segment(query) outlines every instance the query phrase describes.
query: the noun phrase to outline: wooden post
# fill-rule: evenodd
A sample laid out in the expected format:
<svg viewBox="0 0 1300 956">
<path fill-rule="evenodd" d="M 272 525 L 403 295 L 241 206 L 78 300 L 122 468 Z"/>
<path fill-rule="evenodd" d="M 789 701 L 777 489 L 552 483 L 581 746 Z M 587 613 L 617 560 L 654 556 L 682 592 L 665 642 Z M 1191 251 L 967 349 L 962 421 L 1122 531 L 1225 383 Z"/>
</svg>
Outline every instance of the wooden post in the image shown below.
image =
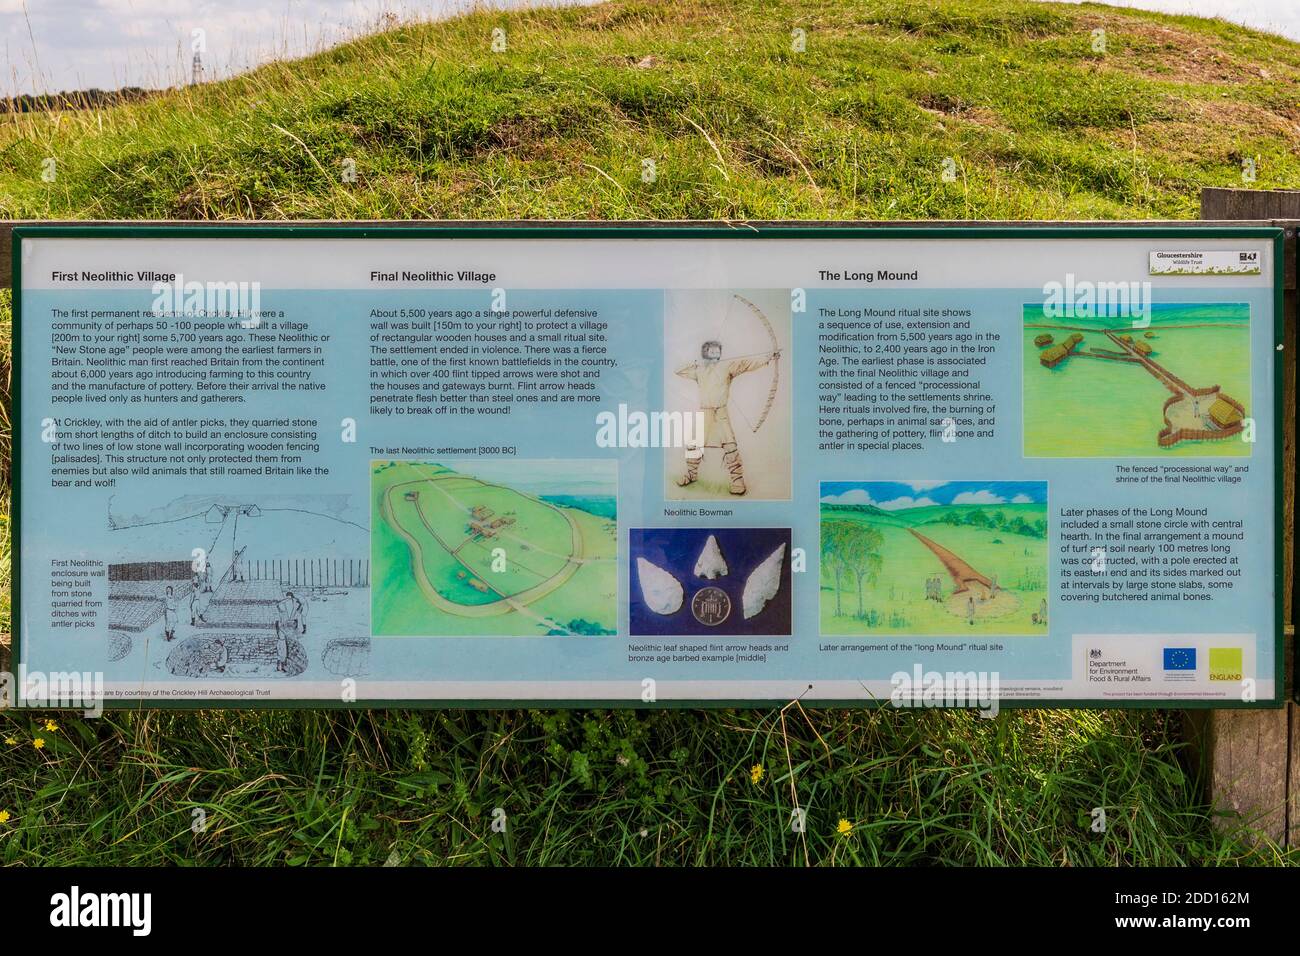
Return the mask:
<svg viewBox="0 0 1300 956">
<path fill-rule="evenodd" d="M 1218 824 L 1226 829 L 1244 826 L 1282 846 L 1300 846 L 1300 708 L 1292 700 L 1277 710 L 1196 711 L 1185 714 L 1190 737 L 1201 765 L 1209 799 L 1224 815 Z M 1202 191 L 1201 212 L 1202 220 L 1268 220 L 1286 229 L 1284 332 L 1283 420 L 1276 425 L 1283 429 L 1283 603 L 1286 626 L 1284 682 L 1293 675 L 1294 635 L 1293 601 L 1296 450 L 1296 329 L 1297 309 L 1296 236 L 1300 221 L 1300 191 L 1268 191 L 1211 188 Z"/>
</svg>

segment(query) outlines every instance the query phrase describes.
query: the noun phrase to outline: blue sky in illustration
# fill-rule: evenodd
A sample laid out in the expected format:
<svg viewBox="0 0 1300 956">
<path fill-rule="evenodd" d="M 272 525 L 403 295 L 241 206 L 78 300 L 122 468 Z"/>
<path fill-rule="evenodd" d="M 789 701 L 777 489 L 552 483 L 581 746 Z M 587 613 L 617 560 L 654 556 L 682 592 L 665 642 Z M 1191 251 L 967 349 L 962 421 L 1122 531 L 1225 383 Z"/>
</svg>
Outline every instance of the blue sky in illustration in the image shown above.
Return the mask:
<svg viewBox="0 0 1300 956">
<path fill-rule="evenodd" d="M 1046 503 L 1047 482 L 1001 481 L 931 481 L 919 480 L 908 482 L 886 481 L 825 481 L 821 483 L 821 502 L 825 504 L 860 505 L 873 505 L 884 510 L 893 510 L 940 505 Z"/>
</svg>

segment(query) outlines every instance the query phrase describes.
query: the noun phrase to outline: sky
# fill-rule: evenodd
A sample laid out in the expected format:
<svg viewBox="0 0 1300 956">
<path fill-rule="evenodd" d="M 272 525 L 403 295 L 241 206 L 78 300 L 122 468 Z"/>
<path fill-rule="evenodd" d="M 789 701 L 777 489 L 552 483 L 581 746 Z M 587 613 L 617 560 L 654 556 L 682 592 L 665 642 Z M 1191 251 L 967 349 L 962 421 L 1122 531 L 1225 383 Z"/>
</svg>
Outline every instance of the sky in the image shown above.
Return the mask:
<svg viewBox="0 0 1300 956">
<path fill-rule="evenodd" d="M 201 41 L 207 49 L 204 58 L 208 79 L 226 77 L 276 57 L 303 55 L 336 44 L 381 24 L 386 13 L 403 19 L 444 17 L 472 6 L 518 7 L 541 4 L 534 0 L 221 0 L 0 0 L 0 95 L 125 86 L 163 87 L 189 80 L 192 42 Z M 1117 5 L 1169 12 L 1215 16 L 1300 39 L 1300 0 L 1112 0 Z M 550 0 L 550 5 L 581 3 L 590 0 Z"/>
<path fill-rule="evenodd" d="M 206 79 L 224 78 L 275 58 L 306 55 L 374 30 L 390 16 L 400 20 L 441 18 L 473 8 L 508 8 L 570 5 L 590 0 L 395 0 L 0 0 L 0 95 L 128 86 L 163 87 L 189 81 L 194 43 L 203 43 Z"/>
<path fill-rule="evenodd" d="M 1046 502 L 1047 486 L 1045 482 L 979 481 L 926 481 L 866 481 L 850 482 L 826 481 L 821 483 L 821 502 L 825 504 L 852 505 L 873 505 L 884 510 L 901 510 L 939 505 L 1003 504 L 1042 503 Z"/>
<path fill-rule="evenodd" d="M 1217 17 L 1257 29 L 1280 34 L 1300 42 L 1300 0 L 1104 0 L 1110 5 L 1173 14 L 1185 14 L 1206 17 Z M 1083 0 L 1053 0 L 1053 2 L 1076 3 Z"/>
</svg>

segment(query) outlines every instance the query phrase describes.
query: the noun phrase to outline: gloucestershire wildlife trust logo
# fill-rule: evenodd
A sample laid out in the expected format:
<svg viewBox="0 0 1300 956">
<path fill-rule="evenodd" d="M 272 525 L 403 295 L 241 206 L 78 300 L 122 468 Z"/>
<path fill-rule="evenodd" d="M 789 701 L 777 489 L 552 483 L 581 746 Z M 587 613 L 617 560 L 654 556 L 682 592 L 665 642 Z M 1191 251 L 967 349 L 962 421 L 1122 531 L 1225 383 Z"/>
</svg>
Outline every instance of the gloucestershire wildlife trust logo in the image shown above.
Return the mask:
<svg viewBox="0 0 1300 956">
<path fill-rule="evenodd" d="M 50 926 L 57 928 L 131 928 L 133 936 L 140 937 L 151 935 L 151 893 L 105 893 L 84 892 L 74 884 L 67 893 L 56 893 L 51 898 Z"/>
<path fill-rule="evenodd" d="M 1221 648 L 1211 647 L 1208 652 L 1209 681 L 1219 681 L 1240 682 L 1243 677 L 1243 653 L 1241 648 Z"/>
<path fill-rule="evenodd" d="M 1052 281 L 1043 285 L 1043 314 L 1049 319 L 1129 318 L 1135 327 L 1144 327 L 1150 324 L 1152 300 L 1152 284 L 1148 281 L 1117 282 L 1081 280 L 1073 273 L 1067 273 L 1064 282 Z"/>
<path fill-rule="evenodd" d="M 0 711 L 11 708 L 49 709 L 53 708 L 81 710 L 86 717 L 102 716 L 104 699 L 104 676 L 102 672 L 47 672 L 27 669 L 25 665 L 20 665 L 17 674 L 0 670 Z"/>
<path fill-rule="evenodd" d="M 1149 271 L 1151 275 L 1170 276 L 1208 276 L 1261 275 L 1263 264 L 1260 250 L 1155 250 L 1150 253 Z"/>
</svg>

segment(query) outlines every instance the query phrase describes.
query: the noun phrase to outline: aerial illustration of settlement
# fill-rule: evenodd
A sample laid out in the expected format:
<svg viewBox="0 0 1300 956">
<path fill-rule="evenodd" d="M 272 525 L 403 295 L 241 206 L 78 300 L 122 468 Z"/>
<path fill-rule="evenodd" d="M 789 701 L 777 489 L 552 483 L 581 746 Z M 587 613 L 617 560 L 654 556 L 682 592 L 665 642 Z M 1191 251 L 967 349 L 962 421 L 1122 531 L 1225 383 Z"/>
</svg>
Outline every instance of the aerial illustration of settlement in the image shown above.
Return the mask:
<svg viewBox="0 0 1300 956">
<path fill-rule="evenodd" d="M 1245 304 L 1157 304 L 1148 323 L 1140 326 L 1118 319 L 1092 318 L 1049 319 L 1040 305 L 1026 305 L 1024 312 L 1024 451 L 1027 457 L 1249 456 L 1251 445 L 1240 439 L 1247 420 L 1250 393 L 1249 310 Z"/>
</svg>

